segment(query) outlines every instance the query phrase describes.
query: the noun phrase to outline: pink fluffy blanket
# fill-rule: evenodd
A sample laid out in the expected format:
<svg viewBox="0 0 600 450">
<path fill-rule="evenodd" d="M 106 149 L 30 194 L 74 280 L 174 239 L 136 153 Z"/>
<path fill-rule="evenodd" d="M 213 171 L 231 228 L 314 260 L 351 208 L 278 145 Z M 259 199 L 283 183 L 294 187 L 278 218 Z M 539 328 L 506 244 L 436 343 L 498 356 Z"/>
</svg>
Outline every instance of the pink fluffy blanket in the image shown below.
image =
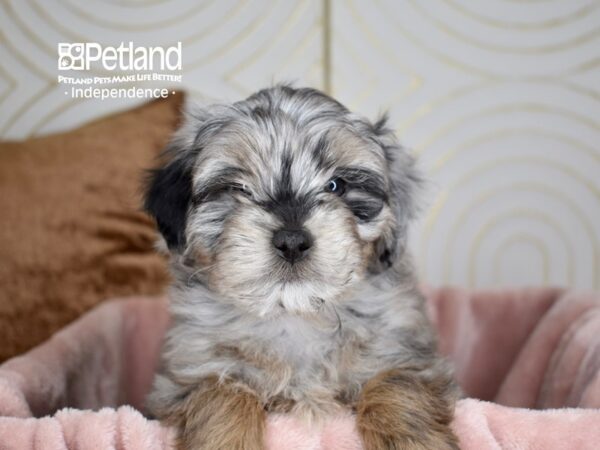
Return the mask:
<svg viewBox="0 0 600 450">
<path fill-rule="evenodd" d="M 441 350 L 455 362 L 458 381 L 469 398 L 458 402 L 453 425 L 463 449 L 600 449 L 600 409 L 600 380 L 600 295 L 567 292 L 553 289 L 532 289 L 497 292 L 472 292 L 456 289 L 428 290 L 431 316 L 441 335 Z M 105 303 L 58 333 L 46 343 L 0 366 L 0 449 L 169 449 L 174 433 L 137 412 L 150 386 L 161 339 L 168 322 L 164 301 L 137 298 Z M 320 429 L 310 429 L 286 416 L 270 416 L 267 428 L 267 449 L 361 449 L 352 416 L 334 418 Z"/>
</svg>

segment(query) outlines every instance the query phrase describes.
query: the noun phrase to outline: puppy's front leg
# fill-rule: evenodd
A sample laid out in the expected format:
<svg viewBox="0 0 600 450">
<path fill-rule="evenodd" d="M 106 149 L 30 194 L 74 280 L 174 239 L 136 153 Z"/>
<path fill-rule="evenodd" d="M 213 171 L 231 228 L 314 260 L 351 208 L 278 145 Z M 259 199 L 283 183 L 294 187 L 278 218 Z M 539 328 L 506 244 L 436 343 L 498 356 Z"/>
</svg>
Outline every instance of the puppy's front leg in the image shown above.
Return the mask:
<svg viewBox="0 0 600 450">
<path fill-rule="evenodd" d="M 459 449 L 458 443 L 450 427 L 453 415 L 453 401 L 448 399 L 450 381 L 445 375 L 428 382 L 418 377 L 415 372 L 404 370 L 392 370 L 380 374 L 366 383 L 361 394 L 357 407 L 357 425 L 366 450 L 442 450 Z"/>
<path fill-rule="evenodd" d="M 181 450 L 262 450 L 266 412 L 256 396 L 247 389 L 229 381 L 220 382 L 215 378 L 206 380 L 186 397 L 166 418 L 166 422 L 178 428 L 179 432 L 177 443 L 177 448 Z"/>
</svg>

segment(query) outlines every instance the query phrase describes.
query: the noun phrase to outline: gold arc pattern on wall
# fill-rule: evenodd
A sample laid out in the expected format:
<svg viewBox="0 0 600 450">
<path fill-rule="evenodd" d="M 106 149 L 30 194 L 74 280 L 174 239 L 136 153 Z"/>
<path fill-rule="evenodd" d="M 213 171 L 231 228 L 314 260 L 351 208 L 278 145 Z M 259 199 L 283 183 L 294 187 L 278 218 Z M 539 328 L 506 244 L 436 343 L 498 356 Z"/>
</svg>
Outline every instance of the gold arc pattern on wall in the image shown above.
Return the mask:
<svg viewBox="0 0 600 450">
<path fill-rule="evenodd" d="M 501 243 L 498 248 L 494 253 L 492 257 L 492 262 L 494 278 L 494 283 L 500 285 L 504 282 L 500 276 L 502 270 L 501 267 L 501 250 L 504 250 L 514 245 L 532 245 L 541 256 L 542 260 L 542 280 L 543 284 L 548 284 L 551 282 L 550 277 L 550 259 L 548 250 L 545 247 L 541 239 L 529 232 L 524 232 L 510 237 Z M 474 276 L 471 281 L 471 284 L 474 284 Z"/>
<path fill-rule="evenodd" d="M 451 103 L 476 90 L 480 90 L 483 95 L 486 89 L 492 89 L 497 85 L 510 81 L 518 77 L 507 77 L 481 70 L 473 70 L 465 64 L 447 55 L 441 55 L 434 50 L 428 49 L 419 38 L 414 38 L 407 30 L 403 29 L 401 24 L 394 16 L 394 12 L 384 6 L 384 2 L 378 1 L 379 6 L 386 10 L 384 16 L 394 23 L 394 29 L 402 38 L 406 38 L 415 47 L 425 52 L 438 61 L 454 69 L 462 70 L 473 76 L 481 78 L 481 82 L 472 83 L 466 86 L 461 86 L 435 100 L 430 100 L 414 112 L 406 119 L 399 121 L 402 134 L 407 134 L 431 114 L 433 107 L 436 103 Z M 523 81 L 527 80 L 546 83 L 551 86 L 567 87 L 598 100 L 598 93 L 583 86 L 577 85 L 566 79 L 561 79 L 567 74 L 563 73 L 553 77 L 538 76 L 540 75 L 520 77 Z M 442 205 L 447 201 L 449 196 L 456 197 L 452 186 L 444 186 L 444 190 L 440 194 L 425 222 L 425 231 L 429 230 L 440 220 L 439 211 Z M 561 136 L 550 128 L 545 137 L 559 137 L 560 141 L 571 148 L 575 146 L 577 151 L 582 151 L 597 161 L 599 153 L 598 148 L 589 144 L 580 143 L 580 145 L 576 145 L 576 140 L 567 136 Z M 577 119 L 580 123 L 584 122 L 593 128 L 598 129 L 598 122 L 594 120 L 594 116 L 587 114 L 578 115 L 557 105 L 556 109 L 553 105 L 548 105 L 543 113 L 567 116 L 571 119 Z M 420 255 L 422 272 L 427 269 L 426 252 L 429 235 L 425 232 L 422 241 Z M 598 58 L 592 58 L 592 62 L 581 65 L 574 71 L 594 68 Z M 588 189 L 597 194 L 598 190 L 597 182 L 588 180 L 586 184 Z M 502 106 L 489 108 L 493 114 L 495 109 L 499 110 L 495 114 L 508 113 L 511 107 L 506 108 Z M 597 287 L 599 276 L 597 262 L 594 271 L 593 281 L 588 281 Z M 455 121 L 455 114 L 448 116 L 450 123 Z M 494 138 L 502 138 L 502 132 L 494 133 Z M 542 112 L 543 107 L 536 111 L 532 110 L 536 108 L 529 108 L 531 113 Z M 476 116 L 483 111 L 475 110 L 471 115 Z M 439 129 L 450 128 L 448 122 Z M 540 130 L 530 130 L 534 134 L 540 134 Z M 426 142 L 431 138 L 430 136 L 420 140 Z M 358 2 L 354 2 L 352 7 L 347 8 L 354 9 Z M 426 145 L 418 149 L 423 153 Z M 594 240 L 594 235 L 590 232 L 590 238 Z M 453 238 L 449 237 L 447 242 L 452 242 Z M 425 272 L 425 276 L 431 275 L 431 272 Z M 474 212 L 470 209 L 466 208 L 466 212 Z M 599 259 L 595 250 L 595 260 Z M 425 137 L 431 133 L 429 129 Z M 588 222 L 586 228 L 591 229 Z M 520 108 L 513 106 L 516 111 Z M 440 227 L 447 226 L 440 223 Z M 556 211 L 560 214 L 565 211 Z M 436 169 L 434 165 L 430 170 Z M 490 271 L 490 266 L 485 268 Z M 370 26 L 374 30 L 378 28 Z M 441 223 L 447 224 L 447 220 Z M 568 270 L 572 273 L 572 268 Z M 439 282 L 440 278 L 435 280 Z M 544 135 L 544 130 L 541 131 Z"/>
<path fill-rule="evenodd" d="M 29 26 L 22 18 L 26 13 L 35 14 L 32 20 L 40 20 L 55 33 L 59 34 L 66 41 L 94 41 L 94 36 L 83 35 L 80 31 L 88 29 L 84 26 L 75 26 L 71 29 L 66 23 L 58 20 L 44 8 L 51 4 L 33 0 L 25 0 L 21 3 L 10 0 L 3 0 L 0 4 L 0 11 L 6 20 L 19 28 L 19 32 L 26 36 L 29 44 L 43 52 L 51 59 L 56 59 L 56 44 L 51 45 L 36 34 L 45 30 Z M 11 105 L 12 114 L 7 122 L 0 125 L 1 136 L 10 136 L 13 125 L 24 116 L 29 114 L 60 86 L 56 84 L 55 64 L 43 71 L 35 65 L 34 61 L 29 61 L 27 52 L 21 51 L 19 45 L 13 45 L 10 36 L 1 35 L 2 44 L 11 56 L 18 59 L 29 68 L 29 72 L 44 81 L 46 86 L 38 93 L 16 107 Z M 45 114 L 45 119 L 35 122 L 36 126 L 25 132 L 16 135 L 23 137 L 31 136 L 51 119 L 56 120 L 57 114 L 72 110 L 85 101 L 80 100 L 70 101 L 66 98 L 59 98 L 60 102 Z M 220 48 L 224 52 L 244 41 L 252 31 L 259 33 L 260 28 L 255 20 L 265 21 L 259 11 L 254 11 L 254 22 L 242 30 L 242 34 L 237 34 Z M 254 10 L 250 1 L 241 0 L 231 2 L 225 10 L 223 20 L 231 19 L 243 11 Z M 186 45 L 193 45 L 219 26 L 219 21 L 215 21 L 202 33 L 191 34 L 191 38 L 181 37 L 182 42 Z M 239 87 L 233 79 L 234 72 L 221 74 L 221 79 L 235 90 L 235 95 L 248 95 L 252 89 Z M 155 24 L 135 27 L 137 31 L 153 32 L 160 35 L 163 26 L 171 22 L 159 22 L 160 27 L 156 29 Z M 194 13 L 199 17 L 206 8 L 216 2 L 210 0 L 199 4 L 190 14 Z M 184 65 L 184 75 L 203 64 L 192 60 Z M 271 23 L 282 23 L 281 29 L 285 30 L 289 18 L 283 17 L 273 17 Z M 78 9 L 68 11 L 81 20 L 87 20 L 91 14 L 81 15 Z M 131 40 L 131 36 L 119 30 L 110 29 L 111 32 L 120 33 L 122 40 Z M 185 2 L 168 1 L 156 5 L 168 10 L 171 4 Z M 192 90 L 208 97 L 216 94 L 208 93 L 200 87 Z M 302 0 L 295 9 L 303 6 L 311 5 L 311 0 Z M 108 74 L 101 71 L 95 71 L 90 74 L 102 76 Z M 272 81 L 270 76 L 260 84 L 256 83 L 257 87 Z M 279 1 L 279 4 L 286 8 L 287 3 Z M 67 4 L 61 3 L 64 9 L 69 9 Z M 4 109 L 7 105 L 0 103 L 0 108 Z M 167 46 L 173 42 L 164 42 Z M 215 56 L 219 56 L 218 52 L 213 52 Z M 270 42 L 277 41 L 271 38 Z M 265 6 L 270 4 L 265 1 Z"/>
</svg>

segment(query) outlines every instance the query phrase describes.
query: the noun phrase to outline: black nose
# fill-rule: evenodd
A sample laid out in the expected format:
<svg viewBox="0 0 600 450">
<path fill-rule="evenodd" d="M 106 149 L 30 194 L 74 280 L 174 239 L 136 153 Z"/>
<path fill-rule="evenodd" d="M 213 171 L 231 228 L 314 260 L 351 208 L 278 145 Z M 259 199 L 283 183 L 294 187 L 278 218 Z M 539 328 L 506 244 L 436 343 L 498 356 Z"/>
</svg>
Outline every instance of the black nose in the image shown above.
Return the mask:
<svg viewBox="0 0 600 450">
<path fill-rule="evenodd" d="M 276 249 L 278 254 L 291 263 L 298 261 L 305 256 L 312 245 L 312 240 L 310 235 L 307 231 L 300 229 L 280 229 L 274 233 L 272 240 L 273 245 Z"/>
</svg>

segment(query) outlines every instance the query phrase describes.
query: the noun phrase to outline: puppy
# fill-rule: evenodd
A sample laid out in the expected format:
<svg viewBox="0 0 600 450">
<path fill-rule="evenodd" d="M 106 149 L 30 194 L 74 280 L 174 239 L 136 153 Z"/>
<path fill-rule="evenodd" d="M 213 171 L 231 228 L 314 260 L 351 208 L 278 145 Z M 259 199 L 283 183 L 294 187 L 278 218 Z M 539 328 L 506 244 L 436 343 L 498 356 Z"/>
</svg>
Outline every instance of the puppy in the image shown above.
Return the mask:
<svg viewBox="0 0 600 450">
<path fill-rule="evenodd" d="M 145 199 L 146 210 L 153 216 L 169 250 L 174 283 L 171 294 L 172 324 L 163 348 L 162 365 L 147 404 L 153 415 L 178 429 L 178 446 L 183 449 L 224 450 L 261 450 L 267 412 L 290 413 L 314 422 L 347 409 L 356 413 L 357 427 L 366 449 L 457 449 L 457 441 L 450 428 L 456 392 L 448 367 L 436 353 L 435 337 L 426 315 L 406 246 L 407 226 L 415 211 L 415 191 L 419 182 L 412 157 L 401 147 L 383 119 L 373 123 L 348 111 L 344 106 L 317 90 L 282 85 L 261 91 L 238 103 L 212 106 L 192 112 L 167 148 L 168 161 L 151 175 Z"/>
</svg>

